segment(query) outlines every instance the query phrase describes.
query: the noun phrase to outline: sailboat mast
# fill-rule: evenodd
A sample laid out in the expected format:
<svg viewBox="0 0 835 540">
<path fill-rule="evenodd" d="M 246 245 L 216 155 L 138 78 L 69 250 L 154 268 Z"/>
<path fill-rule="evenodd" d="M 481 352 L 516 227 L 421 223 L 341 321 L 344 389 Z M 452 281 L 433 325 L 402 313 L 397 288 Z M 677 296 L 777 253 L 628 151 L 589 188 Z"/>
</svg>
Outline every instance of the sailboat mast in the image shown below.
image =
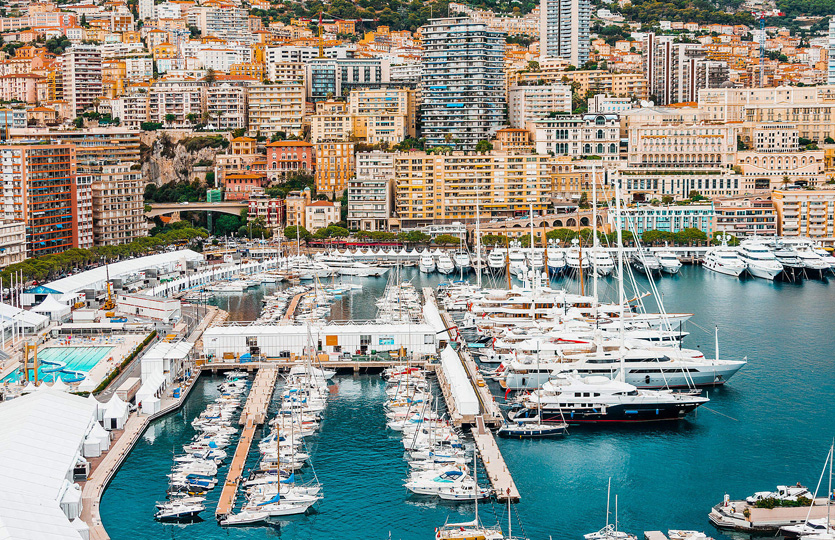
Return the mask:
<svg viewBox="0 0 835 540">
<path fill-rule="evenodd" d="M 480 493 L 478 482 L 477 467 L 477 447 L 475 447 L 474 452 L 474 461 L 473 465 L 474 469 L 474 480 L 476 493 L 475 498 L 475 518 L 474 520 L 478 527 L 478 501 Z"/>
<path fill-rule="evenodd" d="M 590 269 L 593 274 L 593 304 L 595 321 L 599 319 L 598 312 L 598 278 L 596 266 L 598 259 L 598 241 L 596 225 L 597 225 L 597 210 L 596 177 L 596 167 L 592 165 L 592 227 L 593 241 L 592 258 L 590 262 Z"/>
<path fill-rule="evenodd" d="M 608 528 L 609 523 L 610 509 L 610 502 L 611 480 L 611 476 L 608 481 L 607 494 L 607 501 L 606 522 L 606 527 Z"/>
<path fill-rule="evenodd" d="M 534 232 L 533 209 L 533 202 L 531 202 L 530 207 L 530 226 L 531 232 L 530 253 L 531 275 L 531 285 L 532 289 L 536 290 L 536 283 L 538 280 L 536 276 L 535 267 L 534 257 L 535 249 Z"/>
<path fill-rule="evenodd" d="M 615 220 L 617 231 L 618 281 L 618 291 L 619 313 L 620 324 L 619 329 L 619 350 L 620 364 L 619 377 L 621 381 L 625 382 L 624 345 L 625 319 L 624 300 L 623 245 L 621 222 L 620 178 L 615 183 L 616 216 Z"/>
<path fill-rule="evenodd" d="M 482 262 L 480 236 L 480 201 L 478 188 L 478 184 L 476 187 L 476 226 L 475 230 L 476 242 L 477 272 L 477 286 L 480 290 L 482 285 Z"/>
<path fill-rule="evenodd" d="M 505 231 L 505 247 L 506 249 L 505 266 L 508 292 L 512 288 L 510 272 L 509 251 L 509 246 L 508 231 Z"/>
<path fill-rule="evenodd" d="M 831 504 L 832 500 L 832 482 L 833 460 L 833 454 L 835 454 L 835 442 L 830 448 L 829 476 L 827 499 L 827 526 L 826 528 L 827 532 L 831 532 L 830 529 L 831 525 L 830 524 Z"/>
</svg>

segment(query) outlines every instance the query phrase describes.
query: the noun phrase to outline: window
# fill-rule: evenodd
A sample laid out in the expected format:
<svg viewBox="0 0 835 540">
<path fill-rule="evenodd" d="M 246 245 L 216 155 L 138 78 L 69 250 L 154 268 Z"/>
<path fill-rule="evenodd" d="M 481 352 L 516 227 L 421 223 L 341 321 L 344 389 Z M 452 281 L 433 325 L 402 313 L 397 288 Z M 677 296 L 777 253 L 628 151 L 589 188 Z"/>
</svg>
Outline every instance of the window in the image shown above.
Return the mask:
<svg viewBox="0 0 835 540">
<path fill-rule="evenodd" d="M 378 339 L 378 345 L 394 345 L 394 337 L 392 336 L 380 336 Z"/>
<path fill-rule="evenodd" d="M 434 344 L 435 340 L 435 338 L 434 334 L 425 334 L 424 337 L 424 344 Z"/>
</svg>

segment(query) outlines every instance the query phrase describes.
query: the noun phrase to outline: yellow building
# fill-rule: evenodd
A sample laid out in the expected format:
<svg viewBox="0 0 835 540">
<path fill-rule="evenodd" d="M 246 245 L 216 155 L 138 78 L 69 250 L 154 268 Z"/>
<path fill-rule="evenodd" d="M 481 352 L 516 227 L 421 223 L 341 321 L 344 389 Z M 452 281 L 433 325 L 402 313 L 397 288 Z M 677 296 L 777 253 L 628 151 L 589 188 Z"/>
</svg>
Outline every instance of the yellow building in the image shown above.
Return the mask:
<svg viewBox="0 0 835 540">
<path fill-rule="evenodd" d="M 455 152 L 445 155 L 428 154 L 424 152 L 395 153 L 395 211 L 403 228 L 410 228 L 434 223 L 441 224 L 457 221 L 475 221 L 477 203 L 481 219 L 520 216 L 528 212 L 532 203 L 535 212 L 545 212 L 550 205 L 549 198 L 551 181 L 548 156 L 529 154 L 518 155 L 495 151 L 484 154 L 469 152 Z"/>
<path fill-rule="evenodd" d="M 592 166 L 585 160 L 574 160 L 569 156 L 557 156 L 550 159 L 551 196 L 554 202 L 575 203 L 580 200 L 584 192 L 590 200 L 593 192 L 592 179 L 593 173 Z M 597 167 L 593 175 L 597 177 L 597 187 L 599 199 L 611 198 L 611 190 L 605 186 L 605 172 L 602 167 Z"/>
<path fill-rule="evenodd" d="M 162 59 L 168 59 L 177 58 L 178 51 L 176 46 L 166 42 L 153 47 L 151 51 L 154 61 Z"/>
<path fill-rule="evenodd" d="M 337 142 L 320 142 L 314 145 L 316 158 L 316 170 L 315 179 L 317 192 L 340 196 L 347 186 L 350 179 L 354 176 L 355 170 L 354 142 Z"/>
<path fill-rule="evenodd" d="M 124 86 L 126 75 L 126 63 L 122 60 L 110 59 L 102 60 L 102 91 L 104 97 L 114 98 L 124 94 Z"/>
<path fill-rule="evenodd" d="M 835 189 L 817 190 L 795 189 L 797 190 L 776 190 L 772 192 L 772 199 L 777 219 L 777 234 L 783 236 L 802 236 L 824 241 L 832 241 L 835 237 L 835 229 L 833 225 L 833 216 L 835 216 Z"/>
</svg>

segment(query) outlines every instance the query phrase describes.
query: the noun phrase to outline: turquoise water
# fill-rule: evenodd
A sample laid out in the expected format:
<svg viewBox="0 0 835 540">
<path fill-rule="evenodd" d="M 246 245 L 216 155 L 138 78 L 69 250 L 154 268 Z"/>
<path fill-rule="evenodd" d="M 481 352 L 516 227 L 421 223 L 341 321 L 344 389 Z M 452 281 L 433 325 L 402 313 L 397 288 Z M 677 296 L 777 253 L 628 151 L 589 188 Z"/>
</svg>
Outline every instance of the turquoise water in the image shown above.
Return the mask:
<svg viewBox="0 0 835 540">
<path fill-rule="evenodd" d="M 61 371 L 77 371 L 87 373 L 101 360 L 110 354 L 112 347 L 100 346 L 102 347 L 49 347 L 38 351 L 38 359 L 41 364 L 38 371 L 38 379 L 53 382 L 59 376 L 70 378 L 68 374 Z M 17 370 L 5 377 L 1 382 L 18 382 L 21 377 L 21 371 Z M 48 362 L 60 362 L 67 365 L 60 371 L 44 372 L 44 368 L 49 369 L 55 366 Z M 30 368 L 30 379 L 34 377 Z"/>
<path fill-rule="evenodd" d="M 633 533 L 674 528 L 703 530 L 713 537 L 724 538 L 707 520 L 707 513 L 727 492 L 735 499 L 782 484 L 799 482 L 814 487 L 835 429 L 835 322 L 835 284 L 811 280 L 795 284 L 735 279 L 687 266 L 680 275 L 656 281 L 669 311 L 695 312 L 685 345 L 714 355 L 713 325 L 719 326 L 721 356 L 731 358 L 747 356 L 750 363 L 723 388 L 708 392 L 712 402 L 678 424 L 574 429 L 564 439 L 536 441 L 498 441 L 523 498 L 514 508 L 514 534 L 524 532 L 530 539 L 575 539 L 604 525 L 607 479 L 612 477 L 612 492 L 618 494 L 620 527 Z M 206 539 L 279 537 L 292 540 L 354 538 L 432 539 L 435 529 L 449 517 L 450 521 L 469 519 L 473 506 L 448 504 L 408 496 L 402 485 L 406 470 L 400 438 L 384 429 L 382 383 L 378 376 L 339 376 L 319 434 L 312 441 L 313 463 L 324 487 L 325 497 L 314 514 L 286 519 L 278 529 L 223 530 L 214 523 L 211 503 L 205 512 L 206 522 L 180 527 L 152 522 L 153 502 L 163 497 L 173 449 L 192 437 L 191 420 L 212 396 L 213 379 L 202 379 L 182 411 L 155 422 L 111 483 L 102 502 L 102 520 L 112 538 L 197 538 Z M 333 310 L 360 319 L 374 316 L 373 299 L 380 294 L 387 280 L 368 278 L 363 291 L 342 297 Z M 506 508 L 489 504 L 479 510 L 486 523 L 506 522 Z M 257 311 L 263 289 L 233 301 L 244 310 Z M 407 270 L 403 274 L 418 286 L 436 283 L 442 278 Z M 600 285 L 603 296 L 614 295 L 613 283 L 605 280 Z M 568 280 L 563 283 L 576 289 L 577 281 Z M 646 282 L 638 279 L 639 290 L 646 290 Z"/>
</svg>

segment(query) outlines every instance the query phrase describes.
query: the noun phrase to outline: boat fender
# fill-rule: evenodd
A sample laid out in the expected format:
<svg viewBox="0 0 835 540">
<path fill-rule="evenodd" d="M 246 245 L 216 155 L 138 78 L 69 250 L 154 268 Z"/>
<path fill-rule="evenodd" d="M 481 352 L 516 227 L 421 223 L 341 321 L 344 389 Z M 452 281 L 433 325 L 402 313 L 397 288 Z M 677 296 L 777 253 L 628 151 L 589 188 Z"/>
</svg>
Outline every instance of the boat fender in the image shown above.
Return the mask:
<svg viewBox="0 0 835 540">
<path fill-rule="evenodd" d="M 659 409 L 656 409 L 656 415 L 659 415 Z"/>
</svg>

